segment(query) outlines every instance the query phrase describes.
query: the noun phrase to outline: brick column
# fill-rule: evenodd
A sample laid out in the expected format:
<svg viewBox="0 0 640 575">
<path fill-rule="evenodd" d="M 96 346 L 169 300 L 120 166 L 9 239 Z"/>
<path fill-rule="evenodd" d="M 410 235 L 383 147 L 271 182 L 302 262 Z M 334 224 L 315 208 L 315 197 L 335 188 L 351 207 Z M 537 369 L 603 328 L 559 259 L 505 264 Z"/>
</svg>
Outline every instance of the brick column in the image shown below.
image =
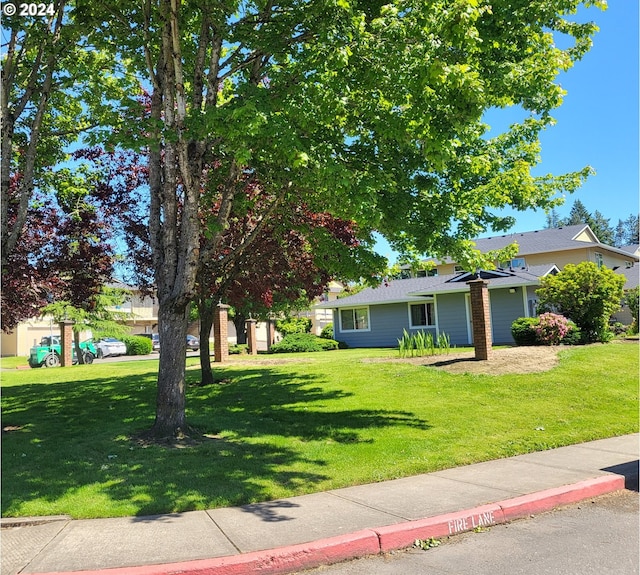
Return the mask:
<svg viewBox="0 0 640 575">
<path fill-rule="evenodd" d="M 73 349 L 74 345 L 73 328 L 73 322 L 69 320 L 64 320 L 59 323 L 59 325 L 61 336 L 61 367 L 72 366 Z"/>
<path fill-rule="evenodd" d="M 230 306 L 223 304 L 217 304 L 214 314 L 214 361 L 220 363 L 228 360 L 228 310 Z"/>
<path fill-rule="evenodd" d="M 250 355 L 257 355 L 258 351 L 257 346 L 257 337 L 256 328 L 257 320 L 253 319 L 246 320 L 247 341 Z"/>
<path fill-rule="evenodd" d="M 267 319 L 267 350 L 270 350 L 272 345 L 275 343 L 275 320 L 271 319 Z"/>
<path fill-rule="evenodd" d="M 473 328 L 473 335 L 475 350 L 475 358 L 478 360 L 487 360 L 491 357 L 492 349 L 491 321 L 489 303 L 488 282 L 482 279 L 478 279 L 467 282 L 470 287 L 470 298 Z"/>
</svg>

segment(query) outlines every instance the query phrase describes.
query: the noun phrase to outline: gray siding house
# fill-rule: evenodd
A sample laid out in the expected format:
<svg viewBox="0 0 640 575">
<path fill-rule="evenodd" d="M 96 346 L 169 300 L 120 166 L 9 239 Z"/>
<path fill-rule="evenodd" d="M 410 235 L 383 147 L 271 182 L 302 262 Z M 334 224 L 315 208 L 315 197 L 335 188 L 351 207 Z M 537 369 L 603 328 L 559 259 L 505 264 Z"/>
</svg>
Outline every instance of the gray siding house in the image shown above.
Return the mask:
<svg viewBox="0 0 640 575">
<path fill-rule="evenodd" d="M 351 347 L 396 347 L 405 330 L 410 333 L 421 331 L 430 332 L 435 337 L 444 332 L 450 337 L 451 345 L 469 345 L 473 343 L 468 281 L 476 276 L 465 272 L 450 275 L 393 280 L 375 288 L 368 288 L 352 296 L 321 304 L 315 307 L 333 309 L 335 339 L 345 342 Z M 493 343 L 513 343 L 510 327 L 513 321 L 519 317 L 528 316 L 535 310 L 535 289 L 539 286 L 539 277 L 559 271 L 555 265 L 532 266 L 528 270 L 490 271 L 479 272 L 481 278 L 488 280 Z"/>
<path fill-rule="evenodd" d="M 393 280 L 375 288 L 367 289 L 353 296 L 321 304 L 317 308 L 332 309 L 335 338 L 353 347 L 395 347 L 406 329 L 410 333 L 422 330 L 430 332 L 435 336 L 446 332 L 454 345 L 469 345 L 473 343 L 468 281 L 473 275 L 462 271 L 452 259 L 436 260 L 437 266 L 423 273 L 424 277 Z M 508 262 L 496 262 L 497 270 L 480 272 L 481 277 L 488 280 L 493 343 L 514 343 L 511 334 L 511 323 L 519 317 L 537 316 L 537 299 L 535 291 L 539 286 L 540 278 L 550 273 L 558 273 L 565 265 L 590 261 L 624 275 L 627 279 L 625 290 L 638 285 L 639 246 L 613 247 L 601 243 L 587 224 L 577 225 L 475 239 L 476 249 L 486 252 L 503 248 L 515 242 L 518 246 L 518 255 Z M 630 314 L 619 313 L 620 321 L 630 323 Z"/>
</svg>

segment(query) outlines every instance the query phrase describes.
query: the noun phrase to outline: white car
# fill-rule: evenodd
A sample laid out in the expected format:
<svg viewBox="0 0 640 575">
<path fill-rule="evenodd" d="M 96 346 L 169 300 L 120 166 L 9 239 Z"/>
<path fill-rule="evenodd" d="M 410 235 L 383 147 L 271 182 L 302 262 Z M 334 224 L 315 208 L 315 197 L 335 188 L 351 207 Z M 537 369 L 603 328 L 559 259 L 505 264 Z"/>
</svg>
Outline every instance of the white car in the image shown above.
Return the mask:
<svg viewBox="0 0 640 575">
<path fill-rule="evenodd" d="M 111 356 L 126 355 L 126 347 L 125 343 L 115 338 L 106 337 L 94 342 L 97 352 L 97 357 L 100 358 Z"/>
</svg>

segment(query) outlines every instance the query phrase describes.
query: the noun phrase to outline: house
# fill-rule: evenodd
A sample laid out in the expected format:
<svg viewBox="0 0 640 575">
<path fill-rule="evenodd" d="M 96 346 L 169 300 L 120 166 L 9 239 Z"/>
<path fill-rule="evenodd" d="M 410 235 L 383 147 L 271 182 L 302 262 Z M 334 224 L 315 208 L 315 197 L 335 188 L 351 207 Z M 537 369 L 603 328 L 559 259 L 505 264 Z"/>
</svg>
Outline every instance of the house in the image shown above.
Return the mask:
<svg viewBox="0 0 640 575">
<path fill-rule="evenodd" d="M 507 262 L 495 262 L 502 268 L 525 269 L 530 266 L 553 263 L 561 270 L 568 263 L 576 264 L 586 261 L 595 262 L 599 267 L 603 265 L 615 271 L 633 267 L 639 260 L 638 246 L 629 246 L 618 248 L 601 243 L 587 224 L 570 226 L 525 232 L 499 235 L 475 240 L 476 248 L 483 253 L 504 248 L 514 243 L 518 244 L 518 255 Z M 430 259 L 436 265 L 428 275 L 444 275 L 463 270 L 452 259 L 446 258 L 442 260 Z"/>
<path fill-rule="evenodd" d="M 42 316 L 23 321 L 13 330 L 9 333 L 1 332 L 0 339 L 0 352 L 2 356 L 28 356 L 31 346 L 40 341 L 42 337 L 60 333 L 59 326 L 51 316 Z M 127 318 L 125 322 L 131 334 L 157 332 L 158 316 L 158 305 L 154 298 L 144 295 L 140 291 L 120 283 L 110 284 L 110 287 L 126 288 L 131 292 L 124 303 L 113 308 L 112 310 L 125 314 Z M 91 337 L 90 331 L 81 333 L 81 340 Z"/>
<path fill-rule="evenodd" d="M 320 307 L 314 304 L 311 309 L 298 312 L 296 315 L 299 317 L 305 317 L 310 319 L 312 323 L 311 332 L 313 334 L 319 336 L 324 328 L 328 325 L 333 322 L 333 314 L 331 309 Z M 321 296 L 317 298 L 316 303 L 324 303 L 336 301 L 339 295 L 344 289 L 344 285 L 341 282 L 331 281 Z"/>
<path fill-rule="evenodd" d="M 436 337 L 443 332 L 449 335 L 452 345 L 469 345 L 473 343 L 469 287 L 466 283 L 477 276 L 459 268 L 455 262 L 446 259 L 437 263 L 436 273 L 426 273 L 419 277 L 389 281 L 375 288 L 369 288 L 349 297 L 319 304 L 316 308 L 333 310 L 335 338 L 353 347 L 395 347 L 404 330 L 413 333 L 417 331 L 431 332 Z M 488 281 L 492 337 L 494 343 L 512 343 L 511 324 L 516 318 L 536 315 L 537 299 L 535 292 L 544 276 L 557 273 L 567 264 L 591 261 L 623 273 L 637 270 L 638 254 L 600 243 L 587 224 L 498 236 L 476 240 L 476 247 L 482 251 L 496 250 L 515 242 L 519 245 L 518 255 L 507 262 L 497 262 L 497 270 L 481 271 L 478 276 Z"/>
</svg>

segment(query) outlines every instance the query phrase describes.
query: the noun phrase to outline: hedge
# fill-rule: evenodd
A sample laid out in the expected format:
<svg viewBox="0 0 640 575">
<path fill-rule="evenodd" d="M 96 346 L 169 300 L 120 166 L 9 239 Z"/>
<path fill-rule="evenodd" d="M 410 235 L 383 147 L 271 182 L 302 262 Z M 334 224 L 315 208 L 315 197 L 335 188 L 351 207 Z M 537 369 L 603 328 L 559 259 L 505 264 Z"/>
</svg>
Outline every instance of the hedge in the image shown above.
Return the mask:
<svg viewBox="0 0 640 575">
<path fill-rule="evenodd" d="M 325 351 L 338 349 L 339 344 L 336 340 L 321 338 L 311 334 L 305 333 L 295 333 L 286 336 L 278 343 L 271 346 L 271 353 L 278 353 L 312 352 L 321 351 Z"/>
<path fill-rule="evenodd" d="M 120 339 L 125 343 L 127 351 L 127 355 L 146 355 L 151 353 L 153 349 L 153 344 L 151 339 L 140 336 L 125 336 Z"/>
</svg>

